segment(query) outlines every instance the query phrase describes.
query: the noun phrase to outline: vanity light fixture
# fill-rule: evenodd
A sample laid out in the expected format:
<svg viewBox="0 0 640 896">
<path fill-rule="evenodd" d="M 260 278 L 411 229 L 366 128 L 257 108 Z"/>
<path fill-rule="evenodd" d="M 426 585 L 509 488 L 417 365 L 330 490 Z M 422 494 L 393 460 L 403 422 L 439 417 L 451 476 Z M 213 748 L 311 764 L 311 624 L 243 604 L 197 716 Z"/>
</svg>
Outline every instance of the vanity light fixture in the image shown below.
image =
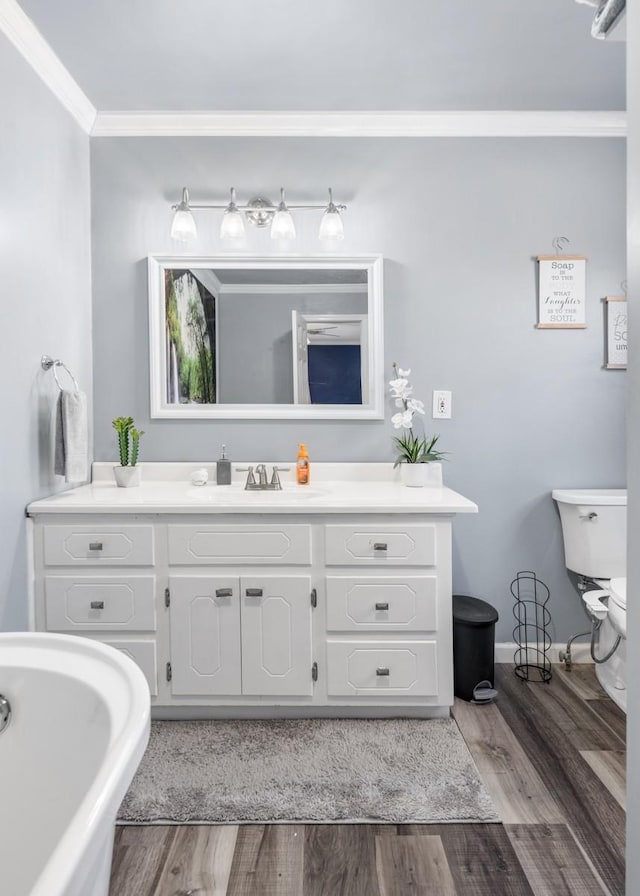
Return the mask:
<svg viewBox="0 0 640 896">
<path fill-rule="evenodd" d="M 329 203 L 325 211 L 320 224 L 319 237 L 322 240 L 342 240 L 344 237 L 344 232 L 343 223 L 340 214 L 339 207 L 334 204 L 332 194 L 332 189 L 329 187 Z"/>
<path fill-rule="evenodd" d="M 277 207 L 269 200 L 263 197 L 252 198 L 246 205 L 237 205 L 235 188 L 231 188 L 230 201 L 226 204 L 210 203 L 190 204 L 187 188 L 183 188 L 181 203 L 172 206 L 174 214 L 171 230 L 172 238 L 183 241 L 189 241 L 197 239 L 197 231 L 192 212 L 196 210 L 214 209 L 224 211 L 220 229 L 220 238 L 232 240 L 241 239 L 245 236 L 245 219 L 255 226 L 261 228 L 270 225 L 270 234 L 273 239 L 293 240 L 296 236 L 296 229 L 291 211 L 310 210 L 322 210 L 324 214 L 320 225 L 319 238 L 323 240 L 340 240 L 344 238 L 343 224 L 340 213 L 346 209 L 346 204 L 334 204 L 331 187 L 329 190 L 329 204 L 301 204 L 289 205 L 285 202 L 284 189 L 280 190 L 281 198 Z"/>
<path fill-rule="evenodd" d="M 284 189 L 281 187 L 281 199 L 277 210 L 273 216 L 270 235 L 272 239 L 282 239 L 291 240 L 295 239 L 296 235 L 295 225 L 291 214 L 286 205 L 284 195 Z"/>
<path fill-rule="evenodd" d="M 181 203 L 174 207 L 174 214 L 171 227 L 171 237 L 179 241 L 188 242 L 197 238 L 197 228 L 189 204 L 188 190 L 183 187 Z"/>
<path fill-rule="evenodd" d="M 235 188 L 232 187 L 230 191 L 230 201 L 224 212 L 220 228 L 220 239 L 243 239 L 245 232 L 244 223 L 242 215 L 237 206 Z"/>
</svg>

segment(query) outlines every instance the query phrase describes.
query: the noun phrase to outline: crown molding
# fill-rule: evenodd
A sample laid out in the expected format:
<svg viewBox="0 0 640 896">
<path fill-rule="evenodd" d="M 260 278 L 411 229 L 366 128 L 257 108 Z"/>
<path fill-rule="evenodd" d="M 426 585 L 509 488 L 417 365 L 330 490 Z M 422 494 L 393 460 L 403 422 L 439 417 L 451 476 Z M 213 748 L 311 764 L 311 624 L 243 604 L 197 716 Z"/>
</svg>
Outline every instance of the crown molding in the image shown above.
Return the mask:
<svg viewBox="0 0 640 896">
<path fill-rule="evenodd" d="M 306 111 L 196 112 L 107 111 L 98 112 L 72 76 L 15 0 L 0 0 L 0 30 L 16 48 L 85 132 L 93 136 L 139 136 L 352 137 L 610 137 L 625 138 L 627 130 L 627 117 L 625 111 L 344 111 L 338 112 Z"/>
<path fill-rule="evenodd" d="M 289 137 L 523 137 L 626 137 L 627 117 L 625 111 L 483 111 L 401 112 L 390 111 L 316 112 L 98 112 L 91 136 L 176 136 L 259 137 L 266 136 Z"/>
<path fill-rule="evenodd" d="M 96 110 L 85 94 L 37 29 L 15 0 L 0 0 L 0 30 L 16 48 L 76 121 L 85 133 L 90 134 L 96 118 Z"/>
</svg>

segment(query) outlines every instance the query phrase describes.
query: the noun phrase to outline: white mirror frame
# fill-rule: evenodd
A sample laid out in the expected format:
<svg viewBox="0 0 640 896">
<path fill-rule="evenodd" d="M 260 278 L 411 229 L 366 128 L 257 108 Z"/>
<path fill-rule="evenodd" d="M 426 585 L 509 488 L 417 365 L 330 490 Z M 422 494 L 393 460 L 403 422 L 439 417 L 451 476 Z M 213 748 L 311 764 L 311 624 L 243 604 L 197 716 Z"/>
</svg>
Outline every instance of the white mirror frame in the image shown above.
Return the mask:
<svg viewBox="0 0 640 896">
<path fill-rule="evenodd" d="M 383 289 L 383 262 L 381 256 L 321 257 L 282 256 L 278 257 L 216 256 L 175 256 L 153 255 L 148 258 L 150 378 L 150 418 L 173 419 L 261 419 L 378 420 L 384 418 Z M 231 404 L 207 405 L 168 405 L 164 399 L 166 377 L 165 358 L 164 270 L 168 268 L 215 267 L 219 269 L 274 270 L 285 268 L 289 270 L 349 270 L 358 269 L 367 271 L 368 300 L 367 342 L 369 358 L 369 374 L 366 391 L 370 401 L 363 405 Z"/>
</svg>

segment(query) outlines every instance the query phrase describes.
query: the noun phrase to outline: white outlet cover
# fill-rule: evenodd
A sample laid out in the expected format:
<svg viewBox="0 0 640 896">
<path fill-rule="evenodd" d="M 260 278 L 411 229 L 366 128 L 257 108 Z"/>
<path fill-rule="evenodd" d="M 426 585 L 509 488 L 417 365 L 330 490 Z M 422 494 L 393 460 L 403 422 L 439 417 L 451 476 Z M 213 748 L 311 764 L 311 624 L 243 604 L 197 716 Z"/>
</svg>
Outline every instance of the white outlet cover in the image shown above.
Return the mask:
<svg viewBox="0 0 640 896">
<path fill-rule="evenodd" d="M 433 419 L 450 419 L 452 415 L 452 393 L 448 390 L 433 390 L 433 404 L 432 415 Z"/>
</svg>

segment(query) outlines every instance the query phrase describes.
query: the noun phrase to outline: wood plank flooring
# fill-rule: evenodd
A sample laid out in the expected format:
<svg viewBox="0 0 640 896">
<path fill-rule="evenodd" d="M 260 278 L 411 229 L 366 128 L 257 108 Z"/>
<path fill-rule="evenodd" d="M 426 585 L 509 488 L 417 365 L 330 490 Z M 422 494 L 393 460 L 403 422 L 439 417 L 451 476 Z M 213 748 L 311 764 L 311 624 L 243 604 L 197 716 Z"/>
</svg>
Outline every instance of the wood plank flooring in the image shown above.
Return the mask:
<svg viewBox="0 0 640 896">
<path fill-rule="evenodd" d="M 454 715 L 502 820 L 502 824 L 366 825 L 124 826 L 116 830 L 110 896 L 620 896 L 624 895 L 625 716 L 600 688 L 592 666 L 575 665 L 570 673 L 556 665 L 550 684 L 521 682 L 507 665 L 495 668 L 499 697 L 493 705 L 477 706 L 456 700 Z"/>
</svg>

